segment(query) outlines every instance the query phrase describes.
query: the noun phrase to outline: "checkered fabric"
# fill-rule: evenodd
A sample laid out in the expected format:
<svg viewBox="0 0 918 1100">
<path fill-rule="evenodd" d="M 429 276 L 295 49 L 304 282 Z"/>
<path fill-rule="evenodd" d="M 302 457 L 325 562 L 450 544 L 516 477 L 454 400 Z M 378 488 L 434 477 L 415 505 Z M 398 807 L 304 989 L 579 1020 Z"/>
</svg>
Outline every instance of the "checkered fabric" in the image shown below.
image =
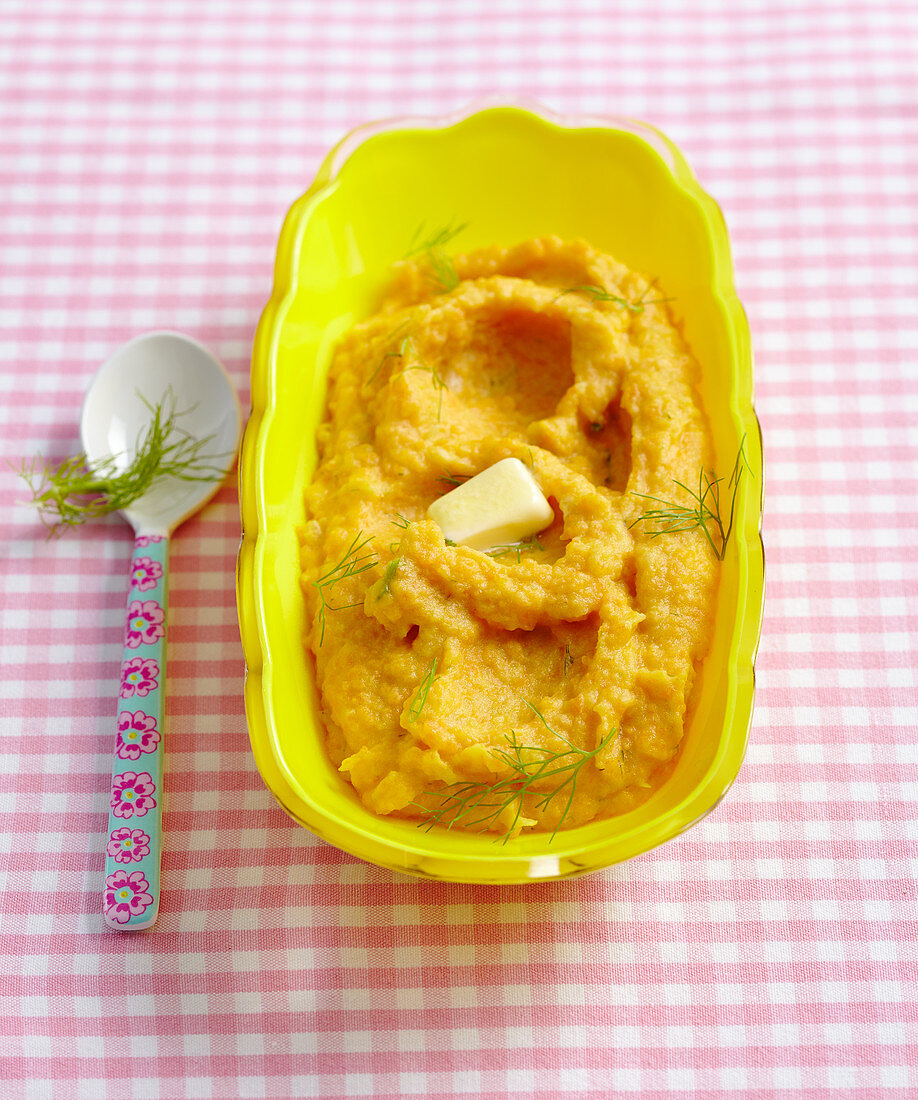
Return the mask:
<svg viewBox="0 0 918 1100">
<path fill-rule="evenodd" d="M 452 112 L 479 96 L 533 97 L 554 110 L 632 116 L 655 123 L 677 142 L 726 213 L 756 351 L 758 407 L 766 441 L 767 600 L 756 712 L 747 761 L 729 796 L 706 821 L 661 849 L 584 880 L 497 889 L 408 880 L 349 858 L 289 822 L 263 787 L 247 745 L 234 591 L 238 496 L 232 482 L 174 538 L 171 565 L 166 831 L 162 916 L 152 933 L 106 932 L 100 918 L 102 859 L 130 531 L 115 517 L 46 542 L 13 470 L 0 466 L 3 524 L 0 552 L 0 1100 L 562 1097 L 892 1099 L 918 1095 L 916 847 L 918 506 L 918 6 L 911 0 L 259 0 L 0 0 L 0 343 L 2 460 L 75 452 L 81 396 L 98 365 L 132 334 L 159 327 L 182 329 L 212 348 L 247 398 L 251 337 L 270 288 L 279 223 L 331 144 L 356 123 L 396 114 Z"/>
</svg>

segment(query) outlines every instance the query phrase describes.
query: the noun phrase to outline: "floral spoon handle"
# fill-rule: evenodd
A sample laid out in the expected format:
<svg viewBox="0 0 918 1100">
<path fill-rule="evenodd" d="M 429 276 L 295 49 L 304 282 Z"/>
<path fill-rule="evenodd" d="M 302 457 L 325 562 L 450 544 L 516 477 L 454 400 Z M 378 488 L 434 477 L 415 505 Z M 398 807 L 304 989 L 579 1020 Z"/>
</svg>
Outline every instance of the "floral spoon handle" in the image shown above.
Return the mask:
<svg viewBox="0 0 918 1100">
<path fill-rule="evenodd" d="M 128 594 L 105 861 L 103 912 L 107 926 L 122 930 L 148 929 L 156 920 L 159 912 L 162 835 L 163 723 L 164 715 L 168 537 L 139 534 L 135 540 Z"/>
</svg>

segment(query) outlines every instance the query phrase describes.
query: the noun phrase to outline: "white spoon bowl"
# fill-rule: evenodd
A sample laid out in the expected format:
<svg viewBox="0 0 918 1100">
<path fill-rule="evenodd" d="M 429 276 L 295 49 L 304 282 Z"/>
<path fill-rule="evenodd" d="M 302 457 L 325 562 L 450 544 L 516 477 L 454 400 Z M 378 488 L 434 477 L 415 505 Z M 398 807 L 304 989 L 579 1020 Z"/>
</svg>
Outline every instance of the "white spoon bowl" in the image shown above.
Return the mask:
<svg viewBox="0 0 918 1100">
<path fill-rule="evenodd" d="M 204 453 L 211 458 L 208 464 L 227 472 L 235 458 L 241 424 L 241 412 L 237 396 L 224 367 L 207 349 L 187 336 L 172 331 L 157 331 L 134 338 L 114 353 L 97 372 L 86 394 L 81 413 L 81 438 L 91 466 L 110 456 L 115 456 L 121 470 L 127 468 L 134 456 L 136 443 L 151 421 L 149 404 L 154 406 L 172 391 L 181 429 L 197 439 L 212 437 Z M 167 535 L 211 498 L 222 482 L 223 472 L 212 481 L 185 482 L 174 478 L 163 481 L 123 513 L 138 533 Z"/>
</svg>

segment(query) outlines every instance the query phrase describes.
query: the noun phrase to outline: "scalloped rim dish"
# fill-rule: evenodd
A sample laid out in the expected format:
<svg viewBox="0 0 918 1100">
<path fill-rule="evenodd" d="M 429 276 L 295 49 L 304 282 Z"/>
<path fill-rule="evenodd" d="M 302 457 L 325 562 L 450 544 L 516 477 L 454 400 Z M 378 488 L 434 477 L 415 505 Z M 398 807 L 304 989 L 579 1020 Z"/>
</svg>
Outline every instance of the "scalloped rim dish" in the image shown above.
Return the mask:
<svg viewBox="0 0 918 1100">
<path fill-rule="evenodd" d="M 734 289 L 727 229 L 718 206 L 700 187 L 683 155 L 663 134 L 647 124 L 620 119 L 559 118 L 541 108 L 491 106 L 438 119 L 412 118 L 373 123 L 352 130 L 328 155 L 309 190 L 294 203 L 284 222 L 278 246 L 273 293 L 257 328 L 252 361 L 252 410 L 244 434 L 238 475 L 243 534 L 237 564 L 237 603 L 246 665 L 245 706 L 254 757 L 266 784 L 289 815 L 317 835 L 363 860 L 406 873 L 457 882 L 513 883 L 561 878 L 597 870 L 650 850 L 698 822 L 717 805 L 737 775 L 744 755 L 754 699 L 754 662 L 760 634 L 764 588 L 764 552 L 761 538 L 762 470 L 761 431 L 753 408 L 752 361 L 748 324 Z M 325 292 L 310 265 L 308 294 L 302 285 L 307 263 L 303 245 L 311 219 L 320 219 L 354 160 L 399 141 L 422 147 L 425 140 L 447 141 L 464 133 L 485 137 L 491 133 L 533 143 L 583 140 L 631 155 L 659 191 L 664 208 L 685 209 L 704 231 L 710 277 L 702 291 L 717 339 L 730 398 L 722 402 L 719 454 L 744 437 L 757 482 L 748 482 L 739 507 L 729 580 L 722 579 L 719 637 L 718 666 L 709 671 L 710 655 L 701 672 L 709 681 L 701 704 L 688 720 L 686 737 L 711 738 L 694 754 L 685 779 L 676 780 L 681 768 L 640 810 L 560 833 L 551 844 L 545 834 L 517 838 L 503 845 L 489 837 L 420 829 L 410 822 L 378 818 L 360 804 L 344 780 L 319 762 L 323 731 L 316 717 L 314 690 L 299 618 L 300 590 L 288 591 L 297 563 L 289 561 L 291 533 L 308 476 L 310 438 L 303 432 L 300 446 L 280 393 L 290 382 L 289 354 L 296 341 L 283 336 L 294 311 L 301 331 L 308 331 L 311 298 Z M 336 332 L 322 332 L 305 378 L 313 411 L 324 404 L 324 369 Z M 292 453 L 285 465 L 265 456 L 276 451 L 281 440 Z M 295 664 L 298 645 L 302 671 Z M 332 279 L 327 294 L 337 293 Z"/>
</svg>

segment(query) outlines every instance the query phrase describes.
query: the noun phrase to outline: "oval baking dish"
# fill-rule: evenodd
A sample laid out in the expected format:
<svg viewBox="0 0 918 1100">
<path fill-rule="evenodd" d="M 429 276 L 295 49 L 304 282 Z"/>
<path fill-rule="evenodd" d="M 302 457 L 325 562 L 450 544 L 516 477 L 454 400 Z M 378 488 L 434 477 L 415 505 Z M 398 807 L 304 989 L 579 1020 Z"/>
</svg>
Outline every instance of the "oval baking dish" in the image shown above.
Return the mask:
<svg viewBox="0 0 918 1100">
<path fill-rule="evenodd" d="M 681 153 L 650 126 L 623 120 L 562 120 L 517 107 L 493 107 L 448 120 L 411 119 L 362 127 L 346 137 L 328 156 L 310 189 L 290 209 L 279 239 L 273 294 L 257 328 L 252 367 L 252 412 L 245 432 L 239 476 L 243 536 L 237 567 L 238 611 L 247 667 L 245 708 L 255 760 L 268 787 L 289 815 L 319 836 L 359 858 L 406 873 L 457 882 L 508 883 L 553 879 L 593 871 L 647 851 L 682 832 L 712 810 L 739 772 L 754 704 L 754 663 L 762 615 L 764 560 L 760 532 L 762 477 L 761 437 L 752 402 L 752 359 L 746 318 L 735 294 L 727 233 L 719 208 L 699 186 Z M 584 239 L 633 268 L 657 276 L 702 371 L 701 396 L 711 427 L 720 470 L 729 469 L 743 439 L 752 473 L 738 499 L 735 531 L 723 564 L 712 647 L 698 678 L 676 767 L 669 779 L 646 803 L 630 813 L 559 833 L 497 839 L 377 816 L 366 810 L 326 756 L 311 662 L 304 645 L 305 611 L 299 579 L 297 528 L 303 520 L 303 491 L 317 462 L 313 435 L 323 415 L 325 375 L 336 339 L 373 309 L 382 281 L 421 223 L 466 222 L 462 250 L 550 235 Z"/>
</svg>

